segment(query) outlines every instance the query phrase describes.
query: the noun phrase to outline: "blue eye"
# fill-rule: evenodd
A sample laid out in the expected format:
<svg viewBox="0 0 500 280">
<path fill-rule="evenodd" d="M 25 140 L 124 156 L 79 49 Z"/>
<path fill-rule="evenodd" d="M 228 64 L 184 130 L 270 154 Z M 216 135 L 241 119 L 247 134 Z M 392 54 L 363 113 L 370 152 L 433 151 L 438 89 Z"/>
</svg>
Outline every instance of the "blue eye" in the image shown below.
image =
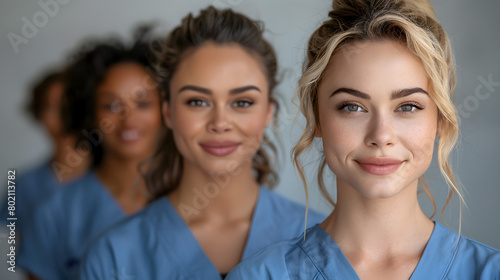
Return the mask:
<svg viewBox="0 0 500 280">
<path fill-rule="evenodd" d="M 351 104 L 347 103 L 348 104 L 343 103 L 337 108 L 340 110 L 342 110 L 350 113 L 355 112 L 361 112 L 366 111 L 360 106 L 355 104 Z"/>
<path fill-rule="evenodd" d="M 397 108 L 397 111 L 404 112 L 412 112 L 416 110 L 422 110 L 423 108 L 413 104 L 404 104 Z"/>
<path fill-rule="evenodd" d="M 198 99 L 192 99 L 187 101 L 187 105 L 194 107 L 204 107 L 208 106 L 208 103 L 202 100 Z"/>
<path fill-rule="evenodd" d="M 246 100 L 241 100 L 234 102 L 232 105 L 232 107 L 245 108 L 246 108 L 254 104 L 253 102 Z"/>
</svg>

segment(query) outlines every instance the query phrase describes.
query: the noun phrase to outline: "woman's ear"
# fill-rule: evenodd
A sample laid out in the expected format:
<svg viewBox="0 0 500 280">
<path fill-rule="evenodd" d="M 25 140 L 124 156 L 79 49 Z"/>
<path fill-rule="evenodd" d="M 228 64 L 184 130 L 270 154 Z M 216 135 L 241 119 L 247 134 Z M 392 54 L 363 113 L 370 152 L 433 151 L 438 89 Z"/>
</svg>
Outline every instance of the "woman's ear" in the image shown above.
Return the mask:
<svg viewBox="0 0 500 280">
<path fill-rule="evenodd" d="M 268 103 L 268 109 L 266 117 L 266 127 L 270 125 L 273 119 L 275 107 L 276 107 L 274 101 L 272 94 L 271 92 L 271 98 Z"/>
<path fill-rule="evenodd" d="M 172 121 L 171 114 L 170 105 L 167 101 L 163 101 L 162 104 L 162 112 L 165 124 L 169 129 L 172 129 Z"/>
</svg>

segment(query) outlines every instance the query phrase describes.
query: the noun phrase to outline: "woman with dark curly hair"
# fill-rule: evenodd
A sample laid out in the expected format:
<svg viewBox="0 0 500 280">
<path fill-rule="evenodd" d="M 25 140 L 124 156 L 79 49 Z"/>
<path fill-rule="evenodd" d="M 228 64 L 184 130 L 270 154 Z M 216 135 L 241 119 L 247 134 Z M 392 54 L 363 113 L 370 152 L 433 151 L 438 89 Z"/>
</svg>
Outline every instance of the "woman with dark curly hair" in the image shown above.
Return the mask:
<svg viewBox="0 0 500 280">
<path fill-rule="evenodd" d="M 142 209 L 147 201 L 144 183 L 140 176 L 138 166 L 140 162 L 152 155 L 161 129 L 161 112 L 159 91 L 150 72 L 149 44 L 146 40 L 147 30 L 143 29 L 136 34 L 136 43 L 130 47 L 118 40 L 106 40 L 107 42 L 92 42 L 84 46 L 67 70 L 65 95 L 68 103 L 65 119 L 67 131 L 80 134 L 80 140 L 76 145 L 93 156 L 93 168 L 85 176 L 54 193 L 35 208 L 28 227 L 31 234 L 23 236 L 17 264 L 32 274 L 43 279 L 76 279 L 77 268 L 84 251 L 91 239 L 116 222 Z"/>
<path fill-rule="evenodd" d="M 277 63 L 273 47 L 263 38 L 263 31 L 259 24 L 241 14 L 228 10 L 218 10 L 210 6 L 195 17 L 190 14 L 170 34 L 164 46 L 164 52 L 159 58 L 161 82 L 164 93 L 163 112 L 168 131 L 158 148 L 145 175 L 149 192 L 154 202 L 143 211 L 109 230 L 91 246 L 82 266 L 81 279 L 109 279 L 129 276 L 136 279 L 220 279 L 239 262 L 265 246 L 301 233 L 306 223 L 304 219 L 305 207 L 282 197 L 267 189 L 275 185 L 277 179 L 272 156 L 276 157 L 276 149 L 265 133 L 266 127 L 272 123 L 277 106 L 274 90 L 276 85 Z M 311 211 L 308 225 L 322 221 L 323 216 Z"/>
</svg>

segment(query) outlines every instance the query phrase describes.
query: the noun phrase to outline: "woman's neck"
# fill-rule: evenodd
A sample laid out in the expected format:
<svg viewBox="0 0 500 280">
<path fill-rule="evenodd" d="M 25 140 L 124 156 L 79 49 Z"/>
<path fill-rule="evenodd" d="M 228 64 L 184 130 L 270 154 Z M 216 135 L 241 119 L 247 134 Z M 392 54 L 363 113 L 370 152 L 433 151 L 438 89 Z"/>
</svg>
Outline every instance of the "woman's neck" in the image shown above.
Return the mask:
<svg viewBox="0 0 500 280">
<path fill-rule="evenodd" d="M 135 184 L 142 179 L 138 170 L 139 160 L 124 160 L 109 156 L 104 156 L 99 166 L 95 168 L 97 175 L 100 179 L 113 194 L 119 195 L 126 192 L 130 191 Z"/>
<path fill-rule="evenodd" d="M 71 136 L 62 137 L 56 141 L 54 153 L 51 160 L 53 170 L 57 179 L 60 184 L 66 184 L 86 173 L 89 168 L 92 158 L 84 152 L 80 151 L 75 148 L 76 144 L 76 138 Z"/>
<path fill-rule="evenodd" d="M 237 171 L 215 175 L 208 174 L 196 166 L 185 162 L 183 168 L 183 174 L 179 185 L 173 192 L 168 195 L 168 198 L 177 210 L 184 220 L 188 223 L 204 220 L 218 220 L 222 222 L 236 219 L 251 218 L 259 193 L 258 184 L 253 176 L 251 163 L 244 165 Z"/>
<path fill-rule="evenodd" d="M 434 224 L 422 211 L 419 205 L 417 197 L 417 181 L 392 197 L 375 199 L 363 197 L 351 187 L 343 182 L 338 182 L 337 193 L 337 206 L 330 216 L 321 224 L 322 228 L 335 240 L 346 256 L 352 255 L 372 257 L 378 259 L 390 259 L 395 256 L 410 255 L 420 257 L 428 241 L 433 230 Z"/>
<path fill-rule="evenodd" d="M 99 165 L 95 170 L 97 176 L 121 206 L 125 213 L 131 214 L 143 208 L 147 200 L 147 192 L 145 183 L 140 174 L 138 168 L 138 166 L 141 160 L 134 159 L 128 160 L 105 155 Z"/>
</svg>

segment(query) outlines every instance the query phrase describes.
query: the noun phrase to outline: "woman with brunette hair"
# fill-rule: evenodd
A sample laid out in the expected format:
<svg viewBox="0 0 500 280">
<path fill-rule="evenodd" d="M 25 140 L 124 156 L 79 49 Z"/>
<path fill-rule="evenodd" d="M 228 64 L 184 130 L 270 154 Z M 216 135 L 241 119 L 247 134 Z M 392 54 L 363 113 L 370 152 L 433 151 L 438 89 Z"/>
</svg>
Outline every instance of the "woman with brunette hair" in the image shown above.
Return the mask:
<svg viewBox="0 0 500 280">
<path fill-rule="evenodd" d="M 242 260 L 262 248 L 278 241 L 291 238 L 305 229 L 304 207 L 267 190 L 278 182 L 271 157 L 276 157 L 276 148 L 265 134 L 266 127 L 272 123 L 277 106 L 274 90 L 276 85 L 277 63 L 273 48 L 264 38 L 261 26 L 243 15 L 229 10 L 218 10 L 209 6 L 196 17 L 190 14 L 168 36 L 159 63 L 160 83 L 164 91 L 163 114 L 168 130 L 166 137 L 161 141 L 145 175 L 149 192 L 154 201 L 147 209 L 114 227 L 98 240 L 89 250 L 81 274 L 81 279 L 108 279 L 114 275 L 127 275 L 141 279 L 220 279 Z M 308 225 L 320 222 L 323 217 L 316 213 L 310 213 Z"/>
</svg>

